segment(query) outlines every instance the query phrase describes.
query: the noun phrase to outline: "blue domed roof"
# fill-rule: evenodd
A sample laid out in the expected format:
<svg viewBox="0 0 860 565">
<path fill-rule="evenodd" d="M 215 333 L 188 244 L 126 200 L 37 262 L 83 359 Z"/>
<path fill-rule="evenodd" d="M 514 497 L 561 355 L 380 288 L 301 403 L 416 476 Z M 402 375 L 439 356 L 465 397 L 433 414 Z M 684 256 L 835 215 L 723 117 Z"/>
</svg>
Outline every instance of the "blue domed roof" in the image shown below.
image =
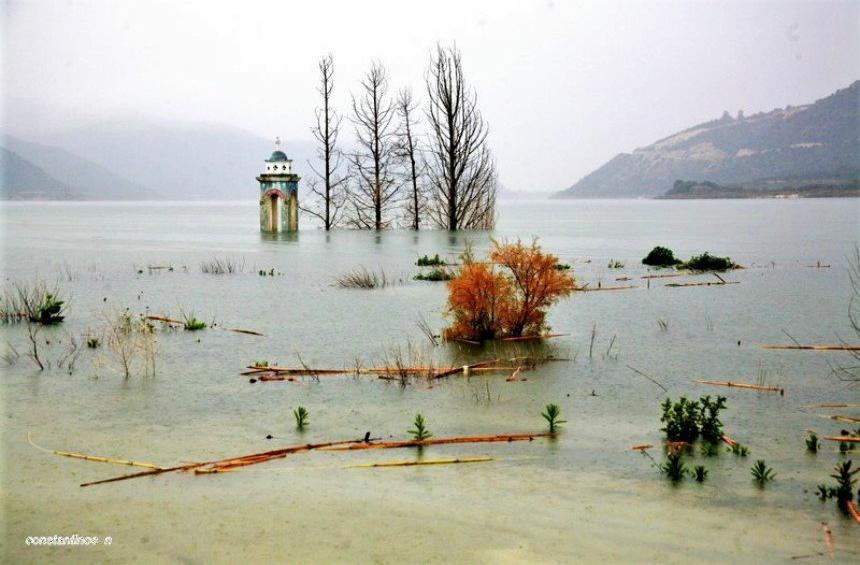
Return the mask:
<svg viewBox="0 0 860 565">
<path fill-rule="evenodd" d="M 283 162 L 289 160 L 286 154 L 279 150 L 275 150 L 268 161 L 271 162 Z"/>
</svg>

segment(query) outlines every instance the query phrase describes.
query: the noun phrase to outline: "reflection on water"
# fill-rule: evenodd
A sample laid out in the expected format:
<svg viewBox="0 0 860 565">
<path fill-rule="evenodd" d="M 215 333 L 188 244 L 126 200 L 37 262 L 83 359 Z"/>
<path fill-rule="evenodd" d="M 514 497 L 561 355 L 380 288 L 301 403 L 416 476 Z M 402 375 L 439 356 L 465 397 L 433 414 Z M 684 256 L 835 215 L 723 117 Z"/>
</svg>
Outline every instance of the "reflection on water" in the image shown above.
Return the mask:
<svg viewBox="0 0 860 565">
<path fill-rule="evenodd" d="M 4 326 L 3 335 L 22 355 L 2 373 L 4 548 L 6 562 L 39 561 L 49 558 L 153 562 L 262 560 L 299 561 L 504 561 L 769 562 L 823 551 L 821 521 L 832 528 L 837 560 L 856 562 L 860 548 L 854 525 L 812 494 L 841 457 L 830 444 L 815 456 L 804 451 L 806 429 L 832 434 L 842 426 L 807 406 L 818 402 L 856 401 L 856 388 L 833 377 L 828 364 L 840 362 L 839 354 L 765 351 L 756 344 L 786 342 L 785 331 L 800 342 L 834 342 L 849 335 L 847 257 L 859 238 L 857 200 L 793 201 L 602 201 L 501 203 L 498 229 L 491 233 L 305 231 L 274 236 L 259 233 L 255 203 L 193 204 L 19 203 L 2 205 L 4 279 L 57 278 L 72 298 L 66 324 L 43 332 L 55 344 L 98 325 L 104 313 L 125 310 L 175 315 L 182 308 L 209 322 L 261 331 L 265 338 L 214 330 L 160 333 L 158 376 L 123 381 L 98 351 L 84 351 L 73 375 L 56 369 L 37 374 L 26 356 L 26 334 L 20 326 Z M 415 323 L 421 317 L 440 330 L 445 285 L 412 281 L 417 256 L 438 254 L 455 258 L 468 238 L 482 254 L 492 238 L 539 237 L 544 247 L 572 265 L 579 281 L 607 286 L 628 275 L 639 288 L 630 291 L 580 294 L 558 305 L 549 316 L 553 330 L 569 334 L 549 346 L 562 361 L 551 362 L 511 383 L 502 374 L 401 386 L 366 377 L 251 384 L 237 373 L 255 359 L 295 365 L 297 352 L 311 366 L 371 365 L 393 348 L 427 342 Z M 542 430 L 541 411 L 549 401 L 560 405 L 567 423 L 558 441 L 448 446 L 424 450 L 427 457 L 492 456 L 491 463 L 420 468 L 344 469 L 344 464 L 409 458 L 410 452 L 308 453 L 219 476 L 169 475 L 80 489 L 81 482 L 122 474 L 129 469 L 52 456 L 25 443 L 28 431 L 41 446 L 168 465 L 260 451 L 293 443 L 364 436 L 403 437 L 419 411 L 435 436 Z M 636 443 L 659 443 L 661 389 L 629 368 L 636 368 L 664 384 L 672 397 L 723 393 L 730 399 L 723 420 L 729 434 L 752 448 L 752 457 L 694 458 L 709 468 L 708 482 L 672 486 L 661 479 L 647 458 L 628 449 Z M 641 256 L 660 243 L 684 257 L 705 251 L 729 256 L 750 268 L 728 275 L 740 285 L 667 289 L 661 281 L 643 286 Z M 379 291 L 344 290 L 331 287 L 332 277 L 360 266 L 383 271 L 398 283 Z M 23 546 L 26 535 L 112 535 L 112 547 L 35 549 Z M 786 397 L 746 391 L 705 389 L 693 379 L 755 381 L 784 385 Z M 507 349 L 448 345 L 432 352 L 439 364 L 511 354 Z M 244 275 L 202 275 L 199 263 L 215 257 L 245 258 Z M 762 490 L 752 484 L 748 468 L 760 457 L 777 471 L 777 480 Z M 299 404 L 310 410 L 310 425 L 302 435 L 294 430 L 292 411 Z M 150 264 L 174 265 L 174 272 L 146 270 Z M 610 258 L 626 263 L 623 270 L 608 269 Z M 256 272 L 274 268 L 281 276 L 261 277 Z M 818 260 L 832 269 L 808 268 Z M 855 408 L 838 414 L 860 416 Z"/>
</svg>

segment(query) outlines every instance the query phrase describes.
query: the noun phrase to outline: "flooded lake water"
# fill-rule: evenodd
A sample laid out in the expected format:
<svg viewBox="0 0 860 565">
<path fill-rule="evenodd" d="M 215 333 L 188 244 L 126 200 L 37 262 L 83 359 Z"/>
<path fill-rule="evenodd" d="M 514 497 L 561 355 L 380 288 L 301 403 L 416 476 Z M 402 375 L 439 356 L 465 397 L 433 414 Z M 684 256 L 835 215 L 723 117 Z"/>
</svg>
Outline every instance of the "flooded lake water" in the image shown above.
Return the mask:
<svg viewBox="0 0 860 565">
<path fill-rule="evenodd" d="M 58 284 L 71 299 L 65 324 L 42 330 L 45 355 L 56 361 L 69 337 L 99 327 L 105 316 L 124 310 L 178 317 L 181 310 L 223 326 L 258 330 L 265 338 L 219 330 L 159 332 L 156 376 L 123 378 L 102 350 L 83 350 L 72 373 L 55 367 L 40 373 L 27 355 L 27 332 L 23 324 L 2 326 L 2 338 L 21 354 L 1 371 L 3 562 L 231 562 L 242 561 L 323 562 L 723 562 L 807 562 L 828 557 L 821 522 L 831 528 L 835 560 L 856 563 L 860 557 L 858 526 L 813 492 L 845 457 L 828 441 L 816 456 L 805 452 L 806 430 L 832 436 L 845 426 L 828 415 L 860 416 L 858 408 L 812 409 L 810 404 L 860 401 L 857 385 L 837 379 L 831 367 L 851 362 L 847 353 L 762 350 L 761 343 L 833 343 L 856 340 L 848 320 L 848 260 L 860 238 L 860 199 L 704 201 L 501 201 L 497 229 L 493 233 L 304 231 L 277 239 L 259 234 L 256 203 L 2 203 L 3 284 L 40 278 Z M 423 317 L 437 331 L 444 325 L 445 284 L 413 281 L 416 257 L 426 254 L 455 258 L 468 238 L 482 255 L 492 238 L 539 238 L 543 248 L 571 265 L 578 282 L 596 286 L 636 285 L 630 291 L 578 293 L 550 310 L 551 329 L 566 334 L 547 345 L 563 360 L 548 363 L 510 383 L 502 373 L 416 382 L 405 386 L 371 377 L 338 377 L 252 384 L 238 373 L 257 359 L 292 366 L 335 367 L 378 364 L 395 348 L 430 346 L 416 322 Z M 560 405 L 566 423 L 557 439 L 515 443 L 436 446 L 423 449 L 423 458 L 493 457 L 493 462 L 400 468 L 345 468 L 350 464 L 415 458 L 412 450 L 305 453 L 219 475 L 169 474 L 83 488 L 78 484 L 133 472 L 134 468 L 64 458 L 36 448 L 41 447 L 170 466 L 262 451 L 299 443 L 363 437 L 406 438 L 415 413 L 422 413 L 435 437 L 545 431 L 540 412 L 550 402 Z M 689 457 L 709 469 L 708 481 L 670 484 L 633 445 L 653 443 L 652 457 L 661 462 L 660 403 L 668 394 L 633 368 L 661 383 L 672 398 L 722 394 L 729 398 L 722 420 L 727 434 L 752 448 L 751 456 Z M 668 288 L 665 283 L 717 281 L 711 276 L 646 280 L 641 258 L 655 245 L 668 246 L 683 258 L 706 251 L 729 257 L 748 268 L 723 275 L 735 285 Z M 371 290 L 335 289 L 332 278 L 360 266 L 385 273 L 392 286 Z M 467 345 L 440 345 L 432 353 L 440 366 L 506 354 L 513 348 L 476 350 Z M 91 547 L 27 547 L 25 538 L 53 534 L 110 537 L 113 543 Z M 776 384 L 786 395 L 699 385 L 694 379 Z M 243 274 L 202 274 L 200 264 L 217 256 L 245 261 Z M 749 469 L 756 459 L 765 459 L 778 476 L 762 490 L 752 482 Z M 310 426 L 297 433 L 291 411 L 300 404 L 310 411 Z M 622 269 L 608 269 L 611 258 L 625 263 Z M 173 272 L 146 268 L 173 265 Z M 259 277 L 260 269 L 283 274 Z"/>
</svg>

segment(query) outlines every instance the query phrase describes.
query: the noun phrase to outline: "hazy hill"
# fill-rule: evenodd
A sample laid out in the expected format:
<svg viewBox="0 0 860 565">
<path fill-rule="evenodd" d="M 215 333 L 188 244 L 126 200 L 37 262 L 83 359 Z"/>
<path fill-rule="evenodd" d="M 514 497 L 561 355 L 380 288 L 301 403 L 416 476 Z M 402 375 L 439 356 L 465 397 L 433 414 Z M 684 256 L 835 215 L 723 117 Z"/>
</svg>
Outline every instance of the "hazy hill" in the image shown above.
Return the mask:
<svg viewBox="0 0 860 565">
<path fill-rule="evenodd" d="M 25 159 L 49 175 L 54 183 L 60 178 L 63 185 L 67 185 L 77 198 L 109 200 L 144 200 L 162 198 L 158 193 L 111 171 L 93 162 L 56 147 L 26 141 L 10 136 L 5 136 L 2 141 L 5 148 Z M 46 187 L 46 193 L 51 194 L 50 183 Z"/>
<path fill-rule="evenodd" d="M 726 113 L 722 118 L 695 126 L 630 153 L 622 153 L 556 196 L 563 198 L 590 197 L 649 197 L 663 194 L 672 187 L 675 180 L 683 179 L 724 183 L 742 183 L 773 179 L 790 179 L 851 178 L 860 175 L 860 80 L 813 104 L 775 110 L 746 117 L 741 114 L 733 118 Z"/>
<path fill-rule="evenodd" d="M 0 198 L 9 200 L 44 199 L 56 200 L 61 199 L 72 199 L 77 197 L 72 188 L 51 176 L 38 166 L 7 149 L 0 147 Z"/>
<path fill-rule="evenodd" d="M 191 199 L 236 200 L 256 198 L 258 187 L 255 178 L 273 149 L 273 141 L 235 127 L 217 124 L 165 122 L 139 119 L 133 120 L 104 122 L 81 127 L 51 135 L 52 143 L 92 161 L 134 182 L 153 189 L 167 199 L 178 200 Z M 313 144 L 304 141 L 299 143 L 284 142 L 281 147 L 294 162 L 294 169 L 303 177 L 307 176 L 306 159 L 312 155 Z"/>
</svg>

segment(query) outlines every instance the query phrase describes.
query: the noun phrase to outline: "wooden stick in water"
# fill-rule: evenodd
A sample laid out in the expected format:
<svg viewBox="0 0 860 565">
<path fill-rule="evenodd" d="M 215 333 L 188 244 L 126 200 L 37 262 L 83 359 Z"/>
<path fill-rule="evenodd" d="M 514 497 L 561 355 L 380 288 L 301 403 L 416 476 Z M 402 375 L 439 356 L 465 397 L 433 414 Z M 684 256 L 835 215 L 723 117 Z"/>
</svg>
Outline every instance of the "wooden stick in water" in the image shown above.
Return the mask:
<svg viewBox="0 0 860 565">
<path fill-rule="evenodd" d="M 837 345 L 829 344 L 799 345 L 768 344 L 759 346 L 764 349 L 775 350 L 800 350 L 823 351 L 860 351 L 860 345 L 836 344 Z"/>
<path fill-rule="evenodd" d="M 699 384 L 704 384 L 718 386 L 722 386 L 747 389 L 760 391 L 777 392 L 781 392 L 785 390 L 780 387 L 769 385 L 757 385 L 742 383 L 737 383 L 729 381 L 724 382 L 722 381 L 698 380 L 692 381 Z"/>
<path fill-rule="evenodd" d="M 324 451 L 346 451 L 372 449 L 379 449 L 402 448 L 461 443 L 509 442 L 518 441 L 531 441 L 536 438 L 545 437 L 554 437 L 556 434 L 545 432 L 547 433 L 527 434 L 515 434 L 480 436 L 472 436 L 441 438 L 433 438 L 422 440 L 408 440 L 387 442 L 369 443 L 365 443 L 327 448 L 323 448 Z"/>
<path fill-rule="evenodd" d="M 385 462 L 369 463 L 348 465 L 343 468 L 366 468 L 389 467 L 396 467 L 430 465 L 454 464 L 488 462 L 495 459 L 491 457 L 473 457 L 469 458 L 440 459 L 426 460 L 392 461 Z"/>
</svg>

